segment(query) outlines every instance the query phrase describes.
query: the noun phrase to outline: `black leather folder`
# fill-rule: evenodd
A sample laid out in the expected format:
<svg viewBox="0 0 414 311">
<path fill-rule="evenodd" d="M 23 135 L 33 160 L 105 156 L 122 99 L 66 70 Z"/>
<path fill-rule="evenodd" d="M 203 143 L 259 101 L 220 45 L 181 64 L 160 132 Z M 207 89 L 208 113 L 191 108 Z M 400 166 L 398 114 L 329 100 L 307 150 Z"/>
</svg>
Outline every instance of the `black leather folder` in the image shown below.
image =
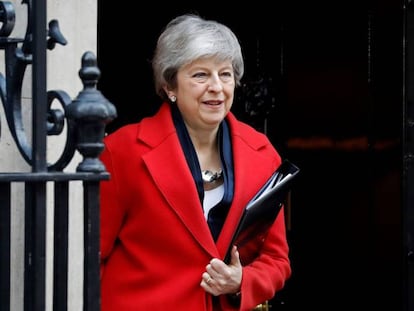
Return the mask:
<svg viewBox="0 0 414 311">
<path fill-rule="evenodd" d="M 294 181 L 295 181 L 300 169 L 286 158 L 282 163 L 255 195 L 246 206 L 234 233 L 224 261 L 230 263 L 231 251 L 234 244 L 240 248 L 252 238 L 257 235 L 267 231 L 273 223 L 285 201 Z"/>
</svg>

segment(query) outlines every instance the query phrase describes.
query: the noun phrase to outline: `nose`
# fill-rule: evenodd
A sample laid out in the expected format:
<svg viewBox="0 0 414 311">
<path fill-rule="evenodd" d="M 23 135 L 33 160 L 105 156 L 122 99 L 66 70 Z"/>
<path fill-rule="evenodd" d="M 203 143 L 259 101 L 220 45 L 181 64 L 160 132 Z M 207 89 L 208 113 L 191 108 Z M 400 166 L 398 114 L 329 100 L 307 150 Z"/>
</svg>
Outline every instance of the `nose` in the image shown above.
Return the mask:
<svg viewBox="0 0 414 311">
<path fill-rule="evenodd" d="M 209 80 L 209 91 L 219 92 L 223 90 L 223 86 L 219 76 L 218 74 L 212 74 Z"/>
</svg>

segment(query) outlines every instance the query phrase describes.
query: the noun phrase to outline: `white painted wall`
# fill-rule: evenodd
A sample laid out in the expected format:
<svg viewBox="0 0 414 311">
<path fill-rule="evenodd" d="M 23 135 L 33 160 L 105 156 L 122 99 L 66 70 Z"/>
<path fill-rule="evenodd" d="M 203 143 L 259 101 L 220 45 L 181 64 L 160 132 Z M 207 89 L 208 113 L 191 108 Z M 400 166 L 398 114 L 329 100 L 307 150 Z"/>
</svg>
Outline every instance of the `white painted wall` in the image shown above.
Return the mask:
<svg viewBox="0 0 414 311">
<path fill-rule="evenodd" d="M 47 51 L 47 90 L 59 89 L 66 91 L 73 100 L 82 89 L 83 85 L 78 75 L 81 64 L 81 58 L 84 52 L 91 51 L 96 55 L 97 43 L 97 0 L 47 0 L 47 23 L 53 19 L 57 19 L 62 33 L 69 43 L 65 46 L 56 45 L 55 49 Z M 83 235 L 82 186 L 80 182 L 76 182 L 70 189 L 69 242 L 69 296 L 68 311 L 80 311 L 83 307 L 82 303 L 83 297 Z M 11 311 L 23 311 L 24 238 L 24 205 L 23 186 L 15 183 L 12 188 L 13 197 L 12 202 L 12 223 L 11 260 L 12 264 L 11 283 Z M 0 108 L 0 123 L 1 127 L 0 146 L 0 172 L 26 172 L 31 170 L 20 154 L 10 134 L 5 117 L 3 106 L 1 103 Z M 49 195 L 53 192 L 52 183 L 48 187 L 47 230 L 47 256 L 46 310 L 52 310 L 52 281 L 53 268 L 51 264 L 53 260 L 53 198 Z M 25 79 L 22 97 L 24 112 L 25 127 L 28 139 L 31 140 L 31 69 L 29 65 Z M 27 14 L 26 5 L 21 4 L 21 0 L 11 0 L 16 10 L 16 25 L 11 37 L 24 37 L 26 28 Z M 49 137 L 47 151 L 49 161 L 51 162 L 59 156 L 65 139 L 65 134 L 55 137 Z M 77 154 L 65 171 L 75 171 L 77 165 L 81 160 L 81 156 Z M 0 52 L 0 72 L 4 74 L 4 54 Z"/>
</svg>

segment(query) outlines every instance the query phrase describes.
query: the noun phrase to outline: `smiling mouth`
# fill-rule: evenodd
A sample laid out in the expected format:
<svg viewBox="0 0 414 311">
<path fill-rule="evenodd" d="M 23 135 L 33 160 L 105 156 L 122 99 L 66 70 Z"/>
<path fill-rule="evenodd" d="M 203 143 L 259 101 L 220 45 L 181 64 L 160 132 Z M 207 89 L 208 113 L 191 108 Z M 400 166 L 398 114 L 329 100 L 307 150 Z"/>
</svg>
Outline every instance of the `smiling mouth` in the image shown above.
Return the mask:
<svg viewBox="0 0 414 311">
<path fill-rule="evenodd" d="M 215 106 L 221 105 L 223 102 L 224 101 L 204 101 L 203 103 L 208 105 Z"/>
</svg>

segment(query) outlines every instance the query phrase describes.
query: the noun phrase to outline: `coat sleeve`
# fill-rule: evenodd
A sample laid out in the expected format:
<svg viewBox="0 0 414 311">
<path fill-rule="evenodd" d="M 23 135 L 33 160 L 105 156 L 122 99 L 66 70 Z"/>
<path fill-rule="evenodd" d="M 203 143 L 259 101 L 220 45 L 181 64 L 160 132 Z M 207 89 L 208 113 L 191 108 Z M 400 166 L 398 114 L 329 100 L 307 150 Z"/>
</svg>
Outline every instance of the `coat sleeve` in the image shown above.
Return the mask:
<svg viewBox="0 0 414 311">
<path fill-rule="evenodd" d="M 263 237 L 263 244 L 258 256 L 243 268 L 243 277 L 241 291 L 241 301 L 240 310 L 252 310 L 257 304 L 273 298 L 276 292 L 283 288 L 286 280 L 290 277 L 291 273 L 290 261 L 288 255 L 289 251 L 286 234 L 285 218 L 283 207 L 278 216 L 273 224 L 270 228 L 267 236 Z"/>
</svg>

